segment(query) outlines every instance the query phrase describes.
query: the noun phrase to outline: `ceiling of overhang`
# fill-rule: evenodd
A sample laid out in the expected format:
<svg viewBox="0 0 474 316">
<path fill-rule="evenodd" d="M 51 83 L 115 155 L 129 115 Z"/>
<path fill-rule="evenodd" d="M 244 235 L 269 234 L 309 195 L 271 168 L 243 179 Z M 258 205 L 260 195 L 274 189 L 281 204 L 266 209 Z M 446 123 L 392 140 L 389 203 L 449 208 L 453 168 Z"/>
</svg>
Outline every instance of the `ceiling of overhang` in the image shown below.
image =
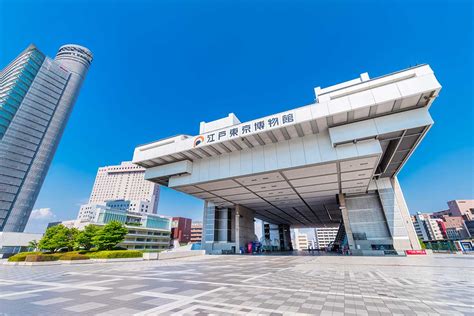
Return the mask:
<svg viewBox="0 0 474 316">
<path fill-rule="evenodd" d="M 223 154 L 287 140 L 312 134 L 316 134 L 331 127 L 382 116 L 413 109 L 427 106 L 431 101 L 431 97 L 435 94 L 435 90 L 430 92 L 422 93 L 408 97 L 398 99 L 351 111 L 336 114 L 310 121 L 300 123 L 265 132 L 244 137 L 237 138 L 220 143 L 194 148 L 188 150 L 143 161 L 135 162 L 141 166 L 147 168 L 184 160 L 191 160 L 202 159 Z"/>
<path fill-rule="evenodd" d="M 174 189 L 214 203 L 220 207 L 225 207 L 239 204 L 256 211 L 256 217 L 272 223 L 286 223 L 296 227 L 311 227 L 339 223 L 341 216 L 336 197 L 339 192 L 350 194 L 366 192 L 379 161 L 379 156 L 369 156 L 363 158 L 303 167 L 218 181 L 202 183 L 190 186 L 176 187 Z"/>
</svg>

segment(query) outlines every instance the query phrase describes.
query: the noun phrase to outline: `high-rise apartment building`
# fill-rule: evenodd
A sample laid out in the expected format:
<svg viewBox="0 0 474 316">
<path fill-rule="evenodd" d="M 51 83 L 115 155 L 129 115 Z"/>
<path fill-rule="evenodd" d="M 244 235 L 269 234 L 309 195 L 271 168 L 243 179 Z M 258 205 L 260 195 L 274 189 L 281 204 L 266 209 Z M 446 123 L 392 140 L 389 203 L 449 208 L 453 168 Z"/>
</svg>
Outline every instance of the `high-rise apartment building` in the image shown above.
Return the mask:
<svg viewBox="0 0 474 316">
<path fill-rule="evenodd" d="M 203 223 L 201 222 L 192 222 L 191 227 L 191 235 L 190 242 L 195 243 L 200 243 L 202 240 Z"/>
<path fill-rule="evenodd" d="M 321 227 L 315 228 L 315 243 L 316 249 L 323 249 L 328 247 L 330 243 L 334 242 L 338 232 L 339 226 L 334 226 L 336 227 Z"/>
<path fill-rule="evenodd" d="M 60 47 L 55 59 L 48 58 L 34 46 L 30 46 L 0 72 L 0 231 L 23 232 L 44 180 L 82 84 L 93 58 L 91 52 L 86 48 L 76 45 L 67 45 Z"/>
<path fill-rule="evenodd" d="M 145 169 L 130 162 L 123 162 L 119 165 L 100 167 L 98 170 L 92 192 L 89 201 L 90 205 L 99 204 L 103 205 L 109 201 L 118 200 L 133 201 L 137 203 L 142 203 L 139 201 L 150 202 L 148 209 L 151 213 L 156 214 L 159 200 L 159 196 L 160 190 L 159 185 L 144 179 Z"/>
<path fill-rule="evenodd" d="M 423 214 L 419 212 L 417 214 L 412 216 L 412 220 L 415 231 L 418 237 L 424 241 L 443 240 L 445 237 L 442 232 L 443 220 L 439 219 L 432 218 L 430 214 Z"/>
</svg>

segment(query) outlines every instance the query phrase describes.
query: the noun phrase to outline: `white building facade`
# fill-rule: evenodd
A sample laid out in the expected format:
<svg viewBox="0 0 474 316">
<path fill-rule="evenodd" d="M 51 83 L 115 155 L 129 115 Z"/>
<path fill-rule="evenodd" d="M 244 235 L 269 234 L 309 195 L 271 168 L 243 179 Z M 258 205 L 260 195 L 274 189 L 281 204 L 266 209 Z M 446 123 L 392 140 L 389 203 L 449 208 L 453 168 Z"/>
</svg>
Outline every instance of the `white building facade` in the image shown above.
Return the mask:
<svg viewBox="0 0 474 316">
<path fill-rule="evenodd" d="M 337 235 L 339 227 L 338 226 L 334 226 L 332 227 L 323 227 L 315 228 L 315 245 L 316 249 L 323 249 L 328 247 L 335 239 Z"/>
<path fill-rule="evenodd" d="M 295 247 L 296 245 L 295 249 L 298 250 L 302 251 L 303 250 L 307 250 L 309 246 L 308 235 L 303 233 L 298 233 L 295 237 L 295 242 L 296 240 Z"/>
<path fill-rule="evenodd" d="M 137 211 L 141 211 L 141 206 L 145 206 L 143 212 L 156 214 L 159 200 L 160 189 L 158 184 L 145 180 L 145 169 L 130 162 L 122 162 L 120 165 L 99 167 L 88 205 L 104 205 L 109 201 L 123 200 L 131 202 Z"/>
<path fill-rule="evenodd" d="M 432 218 L 430 214 L 423 214 L 419 212 L 417 214 L 412 216 L 413 224 L 418 237 L 424 241 L 428 241 L 443 240 L 444 237 L 440 228 L 440 223 L 443 220 L 435 218 Z"/>
<path fill-rule="evenodd" d="M 441 88 L 429 65 L 421 65 L 370 80 L 368 74 L 362 74 L 359 78 L 329 87 L 315 89 L 316 101 L 312 104 L 242 123 L 233 115 L 208 123 L 201 123 L 200 134 L 195 136 L 181 135 L 137 147 L 132 161 L 147 170 L 144 178 L 205 200 L 202 246 L 209 254 L 232 250 L 236 252 L 254 238 L 254 217 L 277 226 L 281 250 L 289 249 L 289 228 L 343 225 L 345 233 L 345 242 L 353 253 L 403 251 L 420 247 L 397 177 L 402 168 L 433 124 L 429 111 Z"/>
</svg>

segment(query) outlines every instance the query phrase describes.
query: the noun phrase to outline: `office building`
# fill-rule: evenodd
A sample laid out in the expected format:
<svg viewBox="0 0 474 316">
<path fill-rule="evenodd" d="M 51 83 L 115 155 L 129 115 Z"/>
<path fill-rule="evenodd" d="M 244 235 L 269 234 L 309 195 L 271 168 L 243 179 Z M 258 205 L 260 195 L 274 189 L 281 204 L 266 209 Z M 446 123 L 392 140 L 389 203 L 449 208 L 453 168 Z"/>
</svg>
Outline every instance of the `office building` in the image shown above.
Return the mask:
<svg viewBox="0 0 474 316">
<path fill-rule="evenodd" d="M 191 225 L 191 233 L 190 242 L 193 243 L 200 243 L 202 239 L 202 233 L 203 229 L 202 222 L 195 222 L 193 221 Z"/>
<path fill-rule="evenodd" d="M 191 232 L 192 220 L 188 218 L 178 217 L 174 217 L 172 218 L 171 227 L 171 239 L 176 240 L 180 243 L 186 243 L 190 242 L 191 236 Z"/>
<path fill-rule="evenodd" d="M 92 60 L 92 53 L 86 48 L 76 45 L 67 45 L 60 47 L 54 60 L 47 57 L 33 45 L 31 45 L 0 72 L 0 231 L 11 232 L 22 232 L 26 225 L 74 105 Z"/>
<path fill-rule="evenodd" d="M 330 244 L 334 242 L 338 232 L 339 226 L 333 226 L 331 227 L 321 227 L 315 228 L 315 248 L 318 249 L 323 249 L 327 248 Z"/>
<path fill-rule="evenodd" d="M 303 250 L 307 250 L 308 248 L 309 243 L 308 239 L 308 235 L 304 233 L 300 233 L 298 229 L 294 229 L 294 233 L 293 246 L 294 250 L 299 250 L 299 251 Z"/>
<path fill-rule="evenodd" d="M 465 225 L 467 230 L 468 230 L 469 234 L 471 237 L 472 238 L 474 238 L 474 220 L 470 220 L 472 221 L 465 221 Z"/>
<path fill-rule="evenodd" d="M 145 169 L 130 162 L 123 162 L 119 165 L 100 167 L 98 170 L 93 188 L 89 200 L 88 204 L 95 205 L 105 205 L 106 202 L 113 200 L 121 200 L 133 202 L 133 204 L 140 204 L 144 202 L 148 202 L 146 209 L 146 213 L 151 213 L 156 214 L 159 200 L 159 196 L 160 190 L 159 185 L 144 179 Z M 141 205 L 135 205 L 137 210 L 141 210 Z"/>
<path fill-rule="evenodd" d="M 451 216 L 443 215 L 441 218 L 446 231 L 446 235 L 447 239 L 452 240 L 457 240 L 466 239 L 472 237 L 465 223 L 463 216 Z"/>
<path fill-rule="evenodd" d="M 440 217 L 444 215 L 452 216 L 456 217 L 457 216 L 462 216 L 465 221 L 474 220 L 474 200 L 453 200 L 447 202 L 449 209 L 442 211 L 433 213 L 433 217 Z"/>
<path fill-rule="evenodd" d="M 197 136 L 179 135 L 136 147 L 132 161 L 146 169 L 145 178 L 151 181 L 204 200 L 203 233 L 203 248 L 207 253 L 238 252 L 254 239 L 254 218 L 277 226 L 280 250 L 289 249 L 289 228 L 308 228 L 342 224 L 346 238 L 341 238 L 353 254 L 398 253 L 420 247 L 397 176 L 433 124 L 429 111 L 441 88 L 429 65 L 421 65 L 394 73 L 370 79 L 367 73 L 361 74 L 358 78 L 325 88 L 315 87 L 315 101 L 308 105 L 241 123 L 235 114 L 210 122 L 202 122 Z"/>
<path fill-rule="evenodd" d="M 126 226 L 128 231 L 124 241 L 117 246 L 129 249 L 168 249 L 170 241 L 170 221 L 167 217 L 151 214 L 132 212 L 119 208 L 115 208 L 111 206 L 96 205 L 95 207 L 91 207 L 87 216 L 79 217 L 75 220 L 71 220 L 59 222 L 51 223 L 48 227 L 60 224 L 70 228 L 74 227 L 81 230 L 90 224 L 99 226 L 103 226 L 113 220 L 118 221 Z"/>
<path fill-rule="evenodd" d="M 141 213 L 147 214 L 145 213 L 153 214 L 153 202 L 136 200 L 131 201 L 125 200 L 111 200 L 101 204 L 87 204 L 81 205 L 77 218 L 81 220 L 90 220 L 94 215 L 96 210 L 103 208 L 108 208 L 127 211 L 128 212 Z"/>
</svg>

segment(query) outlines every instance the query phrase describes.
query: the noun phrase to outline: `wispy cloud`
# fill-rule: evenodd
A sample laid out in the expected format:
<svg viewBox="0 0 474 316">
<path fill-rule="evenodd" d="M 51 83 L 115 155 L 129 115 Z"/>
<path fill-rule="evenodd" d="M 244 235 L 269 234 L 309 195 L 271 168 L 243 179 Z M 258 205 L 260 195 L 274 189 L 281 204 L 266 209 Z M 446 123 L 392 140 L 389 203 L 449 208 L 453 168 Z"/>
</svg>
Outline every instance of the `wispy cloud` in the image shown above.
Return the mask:
<svg viewBox="0 0 474 316">
<path fill-rule="evenodd" d="M 39 209 L 34 209 L 31 214 L 30 216 L 30 220 L 49 220 L 57 218 L 50 208 L 41 208 Z"/>
<path fill-rule="evenodd" d="M 55 221 L 57 217 L 50 208 L 40 208 L 38 209 L 34 209 L 31 213 L 29 220 L 25 229 L 25 232 L 38 233 L 43 233 L 46 228 L 48 223 Z"/>
</svg>

